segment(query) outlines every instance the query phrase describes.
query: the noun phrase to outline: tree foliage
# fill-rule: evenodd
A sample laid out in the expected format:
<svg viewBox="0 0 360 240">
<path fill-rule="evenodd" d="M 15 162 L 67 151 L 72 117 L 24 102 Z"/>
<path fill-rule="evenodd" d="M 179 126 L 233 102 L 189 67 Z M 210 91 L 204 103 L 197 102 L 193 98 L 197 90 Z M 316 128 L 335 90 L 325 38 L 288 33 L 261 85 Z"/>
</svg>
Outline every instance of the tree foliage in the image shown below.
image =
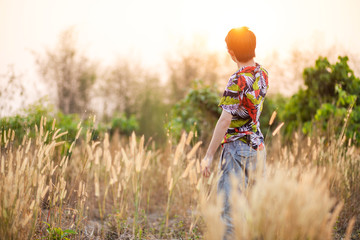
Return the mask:
<svg viewBox="0 0 360 240">
<path fill-rule="evenodd" d="M 210 141 L 215 124 L 221 113 L 221 109 L 218 106 L 220 95 L 218 91 L 213 88 L 205 86 L 202 82 L 198 81 L 193 83 L 193 88 L 191 88 L 186 96 L 171 108 L 170 119 L 167 125 L 168 130 L 175 139 L 179 139 L 180 136 L 183 130 L 188 131 L 186 132 L 192 131 L 196 132 L 200 139 L 204 141 Z"/>
<path fill-rule="evenodd" d="M 282 111 L 281 117 L 287 124 L 285 131 L 288 137 L 297 129 L 301 128 L 303 133 L 308 134 L 312 132 L 318 126 L 324 130 L 335 127 L 335 133 L 339 134 L 345 123 L 344 120 L 348 118 L 347 123 L 346 137 L 352 137 L 360 128 L 360 100 L 358 96 L 360 96 L 360 79 L 355 76 L 353 71 L 348 67 L 348 57 L 339 57 L 338 62 L 331 65 L 327 59 L 321 57 L 316 60 L 314 67 L 306 68 L 303 73 L 304 81 L 306 89 L 301 89 L 294 95 L 291 98 Z M 360 136 L 355 137 L 359 140 Z"/>
<path fill-rule="evenodd" d="M 65 114 L 58 110 L 54 110 L 53 106 L 46 106 L 42 99 L 37 102 L 29 106 L 16 115 L 0 118 L 0 132 L 8 132 L 10 129 L 13 130 L 17 139 L 22 140 L 24 136 L 32 138 L 36 136 L 37 132 L 34 130 L 39 128 L 39 123 L 42 122 L 44 133 L 48 131 L 50 134 L 52 131 L 53 123 L 55 123 L 56 127 L 67 133 L 62 139 L 69 143 L 73 142 L 81 126 L 82 130 L 80 136 L 85 137 L 87 130 L 91 131 L 91 138 L 94 140 L 104 136 L 105 132 L 113 133 L 116 131 L 124 136 L 130 136 L 133 131 L 139 131 L 139 124 L 134 115 L 127 117 L 123 114 L 117 114 L 116 112 L 108 122 L 96 122 L 96 117 L 92 116 L 82 118 L 77 114 Z M 50 136 L 47 140 L 51 140 Z"/>
<path fill-rule="evenodd" d="M 260 128 L 263 135 L 265 137 L 266 143 L 272 138 L 271 133 L 271 131 L 275 130 L 277 126 L 281 123 L 281 119 L 279 117 L 275 117 L 270 127 L 269 122 L 269 121 L 275 110 L 278 114 L 285 105 L 288 100 L 288 98 L 280 94 L 275 95 L 271 95 L 267 94 L 263 105 L 263 109 L 259 121 L 260 119 Z"/>
<path fill-rule="evenodd" d="M 137 113 L 136 115 L 139 123 L 139 127 L 138 134 L 144 135 L 147 138 L 151 138 L 155 140 L 155 142 L 164 143 L 166 142 L 166 132 L 164 128 L 164 124 L 166 121 L 167 116 L 167 112 L 169 112 L 170 108 L 168 103 L 166 103 L 165 86 L 161 85 L 159 79 L 154 76 L 148 75 L 143 81 L 139 90 L 139 96 L 137 100 Z"/>
<path fill-rule="evenodd" d="M 221 94 L 216 88 L 205 85 L 200 81 L 195 81 L 192 88 L 189 90 L 187 95 L 180 101 L 171 108 L 170 119 L 166 125 L 167 129 L 175 139 L 179 139 L 182 131 L 195 131 L 199 139 L 208 143 L 211 139 L 215 125 L 221 113 L 222 109 L 218 106 Z M 267 96 L 264 102 L 263 109 L 260 119 L 261 130 L 264 136 L 268 135 L 269 129 L 269 119 L 274 111 L 279 111 L 286 103 L 287 99 L 281 95 L 276 95 L 274 96 Z M 272 125 L 276 127 L 280 121 L 277 117 Z"/>
<path fill-rule="evenodd" d="M 136 119 L 134 115 L 131 115 L 128 119 L 125 114 L 116 114 L 116 112 L 111 120 L 111 126 L 110 133 L 112 134 L 116 131 L 121 134 L 124 135 L 130 136 L 133 131 L 137 131 L 139 127 L 138 121 Z"/>
</svg>

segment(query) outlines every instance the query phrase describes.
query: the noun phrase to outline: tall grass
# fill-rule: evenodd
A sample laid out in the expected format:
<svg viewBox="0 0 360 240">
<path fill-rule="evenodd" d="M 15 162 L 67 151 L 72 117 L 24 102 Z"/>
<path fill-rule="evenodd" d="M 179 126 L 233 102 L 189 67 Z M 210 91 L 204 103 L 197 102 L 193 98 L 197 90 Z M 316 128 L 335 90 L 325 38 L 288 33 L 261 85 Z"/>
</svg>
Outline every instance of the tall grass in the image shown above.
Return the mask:
<svg viewBox="0 0 360 240">
<path fill-rule="evenodd" d="M 44 119 L 41 119 L 40 127 L 35 126 L 38 134 L 36 139 L 30 139 L 25 136 L 22 141 L 22 145 L 14 147 L 13 143 L 15 138 L 13 130 L 3 131 L 0 137 L 1 150 L 0 191 L 0 235 L 6 239 L 30 238 L 35 232 L 38 218 L 41 217 L 41 208 L 46 195 L 48 200 L 54 204 L 59 204 L 66 196 L 66 182 L 62 176 L 55 173 L 57 171 L 63 173 L 69 159 L 65 156 L 59 164 L 56 164 L 55 158 L 58 148 L 65 143 L 62 141 L 57 141 L 63 134 L 53 126 L 51 134 L 50 132 L 43 133 L 43 127 Z M 51 179 L 56 179 L 53 183 Z"/>
<path fill-rule="evenodd" d="M 305 170 L 295 167 L 289 170 L 279 165 L 268 168 L 268 172 L 266 177 L 258 178 L 251 190 L 242 191 L 241 195 L 235 188 L 231 198 L 232 216 L 234 227 L 234 236 L 230 239 L 262 239 L 266 240 L 275 239 L 331 239 L 334 225 L 343 203 L 335 205 L 335 199 L 331 198 L 323 173 L 312 169 Z M 205 208 L 205 213 L 209 211 L 216 213 L 205 221 L 216 222 L 215 226 L 224 225 L 219 222 L 222 204 L 212 205 Z M 210 234 L 208 239 L 222 239 L 218 236 Z"/>
<path fill-rule="evenodd" d="M 13 130 L 2 131 L 0 138 L 0 236 L 6 239 L 39 239 L 47 236 L 46 223 L 64 229 L 73 229 L 78 233 L 73 239 L 95 238 L 106 239 L 170 239 L 174 238 L 191 239 L 201 238 L 208 239 L 221 239 L 225 228 L 220 217 L 222 202 L 216 195 L 216 185 L 219 174 L 215 165 L 210 179 L 202 178 L 200 166 L 202 142 L 194 143 L 193 133 L 183 134 L 178 144 L 174 147 L 170 141 L 165 149 L 156 149 L 154 143 L 134 134 L 128 139 L 115 135 L 111 140 L 108 134 L 100 141 L 91 140 L 91 131 L 86 132 L 78 124 L 78 133 L 74 142 L 70 143 L 63 140 L 67 133 L 57 129 L 54 121 L 50 131 L 44 132 L 45 119 L 41 119 L 39 126 L 35 126 L 37 134 L 35 138 L 24 137 L 19 145 L 14 145 L 16 138 Z M 277 135 L 272 138 L 272 145 L 268 144 L 268 170 L 265 178 L 259 173 L 255 184 L 239 195 L 234 191 L 232 200 L 236 239 L 337 239 L 337 230 L 350 238 L 353 228 L 358 229 L 360 203 L 360 167 L 359 150 L 348 140 L 341 139 L 329 141 L 320 136 L 305 138 L 298 134 L 294 138 L 294 144 L 291 148 L 281 145 L 281 136 Z"/>
</svg>

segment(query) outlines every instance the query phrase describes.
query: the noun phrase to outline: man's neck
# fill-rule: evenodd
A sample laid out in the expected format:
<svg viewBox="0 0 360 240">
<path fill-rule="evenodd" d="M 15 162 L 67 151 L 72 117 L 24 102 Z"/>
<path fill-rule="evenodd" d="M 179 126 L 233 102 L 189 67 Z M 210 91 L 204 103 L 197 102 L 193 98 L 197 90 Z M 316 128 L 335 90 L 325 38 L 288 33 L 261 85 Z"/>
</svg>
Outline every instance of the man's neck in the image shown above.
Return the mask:
<svg viewBox="0 0 360 240">
<path fill-rule="evenodd" d="M 252 59 L 246 62 L 242 62 L 236 61 L 238 68 L 239 69 L 246 66 L 255 66 L 255 62 L 254 59 Z"/>
</svg>

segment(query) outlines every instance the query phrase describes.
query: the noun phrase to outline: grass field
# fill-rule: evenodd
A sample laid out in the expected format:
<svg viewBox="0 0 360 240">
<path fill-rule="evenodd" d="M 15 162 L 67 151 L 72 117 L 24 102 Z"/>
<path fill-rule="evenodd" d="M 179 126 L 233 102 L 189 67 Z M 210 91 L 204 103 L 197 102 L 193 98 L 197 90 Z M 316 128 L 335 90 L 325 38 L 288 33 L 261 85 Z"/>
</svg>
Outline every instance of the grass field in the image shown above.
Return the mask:
<svg viewBox="0 0 360 240">
<path fill-rule="evenodd" d="M 123 138 L 116 134 L 110 139 L 108 134 L 99 141 L 91 141 L 91 132 L 86 132 L 78 125 L 79 132 L 75 141 L 71 143 L 62 140 L 66 133 L 56 128 L 55 121 L 50 132 L 45 132 L 43 125 L 46 121 L 42 120 L 36 128 L 37 136 L 33 138 L 18 139 L 12 130 L 4 131 L 1 136 L 0 189 L 0 239 L 59 239 L 66 237 L 73 239 L 221 239 L 224 226 L 220 219 L 221 207 L 221 198 L 216 198 L 217 164 L 213 166 L 214 172 L 210 178 L 204 179 L 201 175 L 200 162 L 206 146 L 194 140 L 193 133 L 184 134 L 175 146 L 168 137 L 168 143 L 159 149 L 153 141 L 145 141 L 143 137 L 133 135 L 129 138 Z M 360 150 L 348 138 L 331 139 L 324 136 L 304 137 L 295 133 L 293 146 L 289 147 L 283 143 L 281 135 L 277 134 L 267 144 L 267 169 L 265 178 L 259 173 L 254 173 L 256 184 L 250 187 L 240 195 L 236 194 L 232 197 L 235 228 L 238 239 L 360 239 Z"/>
</svg>

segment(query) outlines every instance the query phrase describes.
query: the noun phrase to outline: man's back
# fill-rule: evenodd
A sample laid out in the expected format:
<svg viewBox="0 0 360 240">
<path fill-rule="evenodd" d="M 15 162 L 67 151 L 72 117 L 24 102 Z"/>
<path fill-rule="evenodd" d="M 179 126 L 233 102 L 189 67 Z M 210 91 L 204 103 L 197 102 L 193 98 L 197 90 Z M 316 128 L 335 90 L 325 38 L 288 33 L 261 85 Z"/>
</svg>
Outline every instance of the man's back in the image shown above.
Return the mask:
<svg viewBox="0 0 360 240">
<path fill-rule="evenodd" d="M 255 66 L 246 66 L 241 68 L 232 75 L 229 80 L 223 95 L 220 101 L 219 105 L 224 110 L 232 114 L 232 120 L 222 143 L 230 142 L 239 139 L 251 145 L 255 150 L 263 141 L 263 136 L 261 132 L 259 118 L 262 111 L 263 104 L 268 88 L 268 72 L 257 63 Z"/>
</svg>

